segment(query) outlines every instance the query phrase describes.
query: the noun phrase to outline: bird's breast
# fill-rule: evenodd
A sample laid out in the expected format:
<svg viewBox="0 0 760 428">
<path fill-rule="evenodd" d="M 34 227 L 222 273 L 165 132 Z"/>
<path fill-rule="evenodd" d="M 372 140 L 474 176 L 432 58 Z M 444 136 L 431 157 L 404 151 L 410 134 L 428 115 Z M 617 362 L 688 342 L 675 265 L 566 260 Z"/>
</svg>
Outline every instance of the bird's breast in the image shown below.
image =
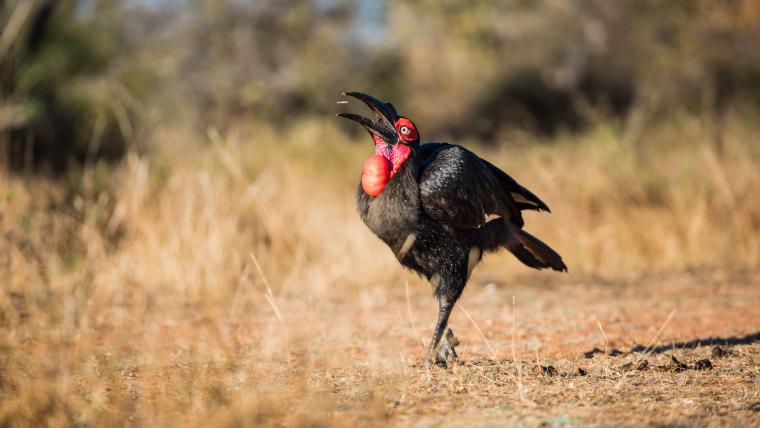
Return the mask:
<svg viewBox="0 0 760 428">
<path fill-rule="evenodd" d="M 403 167 L 396 175 L 389 180 L 384 189 L 378 196 L 373 197 L 365 192 L 362 185 L 359 186 L 357 200 L 361 217 L 370 230 L 390 245 L 394 242 L 403 241 L 409 234 L 415 230 L 420 218 L 419 187 L 412 174 Z"/>
</svg>

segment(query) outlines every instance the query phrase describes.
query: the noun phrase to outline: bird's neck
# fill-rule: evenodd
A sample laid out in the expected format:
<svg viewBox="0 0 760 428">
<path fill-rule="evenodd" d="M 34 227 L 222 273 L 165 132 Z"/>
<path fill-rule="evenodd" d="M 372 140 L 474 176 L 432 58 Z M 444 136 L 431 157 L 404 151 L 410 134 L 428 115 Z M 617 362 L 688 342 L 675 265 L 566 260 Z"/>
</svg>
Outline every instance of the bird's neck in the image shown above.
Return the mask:
<svg viewBox="0 0 760 428">
<path fill-rule="evenodd" d="M 389 178 L 394 176 L 411 155 L 412 150 L 408 145 L 403 144 L 390 145 L 375 135 L 375 154 L 382 156 L 389 161 L 391 167 L 390 170 Z"/>
</svg>

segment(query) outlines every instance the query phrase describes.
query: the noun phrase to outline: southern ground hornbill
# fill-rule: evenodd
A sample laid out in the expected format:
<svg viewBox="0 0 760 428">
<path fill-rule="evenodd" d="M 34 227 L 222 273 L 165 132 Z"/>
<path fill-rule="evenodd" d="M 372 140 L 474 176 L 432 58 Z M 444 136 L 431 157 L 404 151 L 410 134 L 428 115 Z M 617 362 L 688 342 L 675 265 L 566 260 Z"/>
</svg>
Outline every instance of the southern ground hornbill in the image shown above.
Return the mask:
<svg viewBox="0 0 760 428">
<path fill-rule="evenodd" d="M 399 115 L 393 105 L 359 92 L 346 92 L 342 94 L 362 101 L 374 111 L 375 121 L 349 112 L 337 115 L 359 123 L 370 133 L 375 145 L 375 152 L 365 163 L 357 195 L 358 212 L 368 228 L 389 246 L 401 264 L 426 277 L 431 283 L 439 304 L 439 314 L 427 353 L 427 363 L 445 362 L 448 357 L 456 358 L 454 338 L 449 328 L 444 339 L 443 334 L 455 303 L 460 296 L 472 270 L 482 258 L 483 252 L 506 248 L 524 264 L 535 269 L 550 268 L 559 271 L 567 270 L 561 256 L 544 243 L 523 230 L 522 210 L 550 211 L 546 204 L 503 171 L 459 145 L 435 142 L 420 144 L 418 131 L 409 119 Z"/>
</svg>

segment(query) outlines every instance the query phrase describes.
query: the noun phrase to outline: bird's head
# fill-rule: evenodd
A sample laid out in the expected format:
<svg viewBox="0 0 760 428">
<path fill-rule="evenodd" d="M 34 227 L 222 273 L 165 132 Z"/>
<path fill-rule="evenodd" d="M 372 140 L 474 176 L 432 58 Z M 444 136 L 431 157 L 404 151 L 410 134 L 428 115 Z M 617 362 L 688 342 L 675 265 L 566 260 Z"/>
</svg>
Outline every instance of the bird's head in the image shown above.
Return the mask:
<svg viewBox="0 0 760 428">
<path fill-rule="evenodd" d="M 380 144 L 393 147 L 400 145 L 407 146 L 412 149 L 416 148 L 419 144 L 419 134 L 413 122 L 407 118 L 398 114 L 394 106 L 390 103 L 383 102 L 372 96 L 359 92 L 343 92 L 343 95 L 352 97 L 362 101 L 374 112 L 375 121 L 356 114 L 348 113 L 339 113 L 338 116 L 357 122 L 365 128 L 373 139 L 376 145 Z"/>
<path fill-rule="evenodd" d="M 365 103 L 374 113 L 374 120 L 352 113 L 339 113 L 338 116 L 354 121 L 363 126 L 373 139 L 375 146 L 375 153 L 365 164 L 362 181 L 366 192 L 374 197 L 381 192 L 387 182 L 400 168 L 410 155 L 419 145 L 419 134 L 413 122 L 407 118 L 398 114 L 394 106 L 390 103 L 383 102 L 370 95 L 359 92 L 345 92 L 341 95 L 353 97 Z M 372 181 L 375 185 L 367 185 L 367 181 Z"/>
</svg>

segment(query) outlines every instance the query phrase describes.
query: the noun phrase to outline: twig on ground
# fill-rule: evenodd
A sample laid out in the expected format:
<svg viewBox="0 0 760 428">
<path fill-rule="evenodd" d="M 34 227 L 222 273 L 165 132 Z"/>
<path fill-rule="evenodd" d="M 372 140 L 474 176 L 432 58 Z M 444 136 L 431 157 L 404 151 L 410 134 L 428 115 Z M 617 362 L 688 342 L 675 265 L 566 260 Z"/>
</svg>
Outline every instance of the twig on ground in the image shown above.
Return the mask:
<svg viewBox="0 0 760 428">
<path fill-rule="evenodd" d="M 516 299 L 513 295 L 512 331 L 512 355 L 513 363 L 516 369 L 518 375 L 517 380 L 518 393 L 522 402 L 528 405 L 536 407 L 534 406 L 538 405 L 534 402 L 526 398 L 524 392 L 524 386 L 522 380 L 522 371 L 520 366 L 517 361 L 516 356 L 516 344 L 515 346 L 516 338 Z"/>
<path fill-rule="evenodd" d="M 489 342 L 477 324 L 474 320 L 466 310 L 462 304 L 460 303 L 459 307 L 471 322 L 474 326 L 476 330 L 479 334 L 488 348 L 490 355 L 493 360 L 496 360 L 496 355 L 494 351 Z"/>
<path fill-rule="evenodd" d="M 265 297 L 275 313 L 275 314 L 280 321 L 284 320 L 281 313 L 275 301 L 273 293 L 267 278 L 263 271 L 254 254 L 251 251 L 250 257 L 258 271 L 266 288 Z"/>
<path fill-rule="evenodd" d="M 670 322 L 676 313 L 678 309 L 673 309 L 670 313 L 665 321 L 658 331 L 653 339 L 648 346 L 647 346 L 641 356 L 645 356 L 650 353 L 654 348 L 655 343 L 659 338 L 662 333 Z"/>
<path fill-rule="evenodd" d="M 406 300 L 407 306 L 407 314 L 414 333 L 420 346 L 424 349 L 425 345 L 420 336 L 416 327 L 416 325 L 412 316 L 412 312 L 411 307 L 409 290 L 408 281 L 405 281 Z"/>
<path fill-rule="evenodd" d="M 603 328 L 601 323 L 596 315 L 594 315 L 594 319 L 605 340 L 605 350 L 604 354 L 605 354 L 603 366 L 603 374 L 607 376 L 608 369 L 609 347 L 609 339 L 606 333 Z"/>
</svg>

